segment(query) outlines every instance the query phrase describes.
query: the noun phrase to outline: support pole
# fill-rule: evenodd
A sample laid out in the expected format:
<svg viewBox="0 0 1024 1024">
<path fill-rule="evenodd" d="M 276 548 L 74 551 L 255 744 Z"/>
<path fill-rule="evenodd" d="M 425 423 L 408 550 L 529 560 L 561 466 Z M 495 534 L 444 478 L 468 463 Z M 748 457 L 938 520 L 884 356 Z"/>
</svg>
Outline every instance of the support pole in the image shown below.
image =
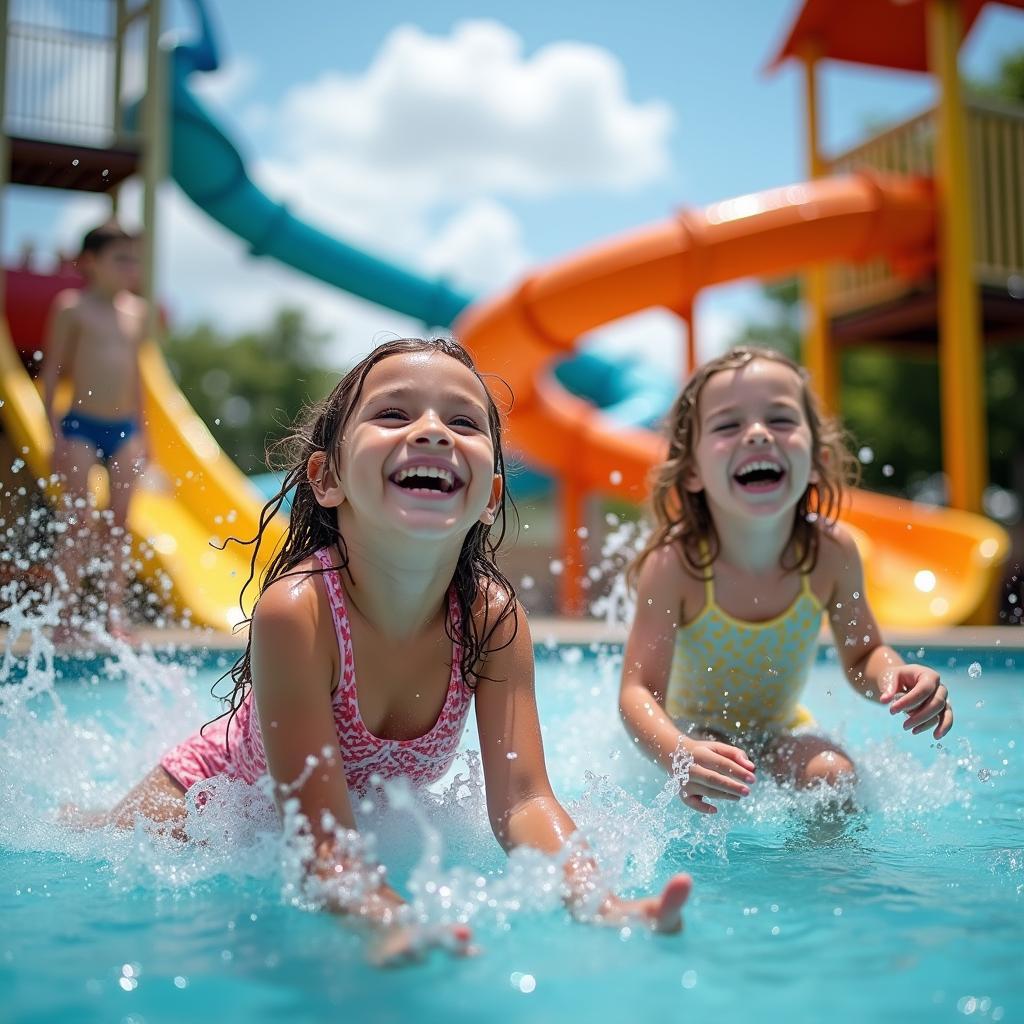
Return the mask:
<svg viewBox="0 0 1024 1024">
<path fill-rule="evenodd" d="M 563 533 L 562 554 L 563 565 L 559 589 L 559 605 L 561 615 L 581 616 L 584 609 L 584 598 L 583 581 L 585 569 L 585 555 L 586 547 L 580 532 L 585 523 L 586 494 L 575 480 L 569 478 L 560 482 L 560 489 Z"/>
<path fill-rule="evenodd" d="M 161 27 L 161 0 L 149 0 L 147 10 L 147 89 L 144 104 L 143 137 L 143 197 L 142 228 L 143 296 L 148 304 L 147 338 L 154 339 L 157 333 L 156 270 L 156 209 L 159 186 L 165 175 L 167 160 L 167 130 L 168 108 L 166 94 L 166 64 L 159 46 Z"/>
<path fill-rule="evenodd" d="M 10 146 L 6 128 L 6 103 L 7 53 L 9 37 L 8 27 L 9 7 L 8 0 L 0 0 L 0 247 L 2 247 L 4 222 L 4 205 L 6 201 L 10 174 Z M 5 318 L 6 285 L 3 260 L 0 256 L 0 322 Z"/>
<path fill-rule="evenodd" d="M 839 378 L 837 360 L 831 342 L 826 304 L 827 284 L 825 267 L 818 264 L 809 267 L 802 276 L 806 317 L 806 324 L 802 360 L 810 374 L 813 387 L 827 411 L 834 414 L 839 410 Z M 807 173 L 812 180 L 824 176 L 827 169 L 820 152 L 819 133 L 818 85 L 817 76 L 818 54 L 817 47 L 806 49 L 802 56 L 805 96 Z"/>
<path fill-rule="evenodd" d="M 683 322 L 686 332 L 686 349 L 684 366 L 683 383 L 693 376 L 699 362 L 696 334 L 694 324 L 694 306 L 692 300 L 683 308 L 678 310 L 677 314 Z"/>
<path fill-rule="evenodd" d="M 928 0 L 928 62 L 940 88 L 936 116 L 936 178 L 938 221 L 939 353 L 943 462 L 949 485 L 949 501 L 953 507 L 979 513 L 982 509 L 982 493 L 987 481 L 988 458 L 985 416 L 981 318 L 977 286 L 974 277 L 974 247 L 970 175 L 967 156 L 967 137 L 957 60 L 962 31 L 960 4 L 955 0 Z"/>
</svg>

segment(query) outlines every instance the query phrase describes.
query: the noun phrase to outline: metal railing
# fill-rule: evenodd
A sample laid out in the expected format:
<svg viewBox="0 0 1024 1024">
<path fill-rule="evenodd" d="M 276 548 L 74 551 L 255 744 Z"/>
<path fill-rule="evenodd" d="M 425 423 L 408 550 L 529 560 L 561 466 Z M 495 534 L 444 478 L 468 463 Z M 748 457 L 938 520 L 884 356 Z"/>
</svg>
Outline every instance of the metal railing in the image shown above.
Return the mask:
<svg viewBox="0 0 1024 1024">
<path fill-rule="evenodd" d="M 967 135 L 971 173 L 976 275 L 978 283 L 1003 288 L 1010 279 L 1024 277 L 1024 109 L 972 98 L 966 105 Z M 833 174 L 867 169 L 909 175 L 932 176 L 934 168 L 934 111 L 929 110 L 886 130 L 827 162 Z M 835 315 L 890 301 L 909 291 L 915 285 L 894 275 L 885 260 L 877 260 L 858 266 L 838 265 L 829 272 L 828 301 L 829 312 Z"/>
<path fill-rule="evenodd" d="M 6 39 L 6 94 L 4 128 L 7 134 L 36 140 L 70 142 L 103 147 L 132 142 L 133 134 L 127 131 L 123 119 L 124 102 L 128 89 L 139 90 L 144 72 L 144 55 L 128 42 L 133 14 L 125 0 L 11 0 Z"/>
</svg>

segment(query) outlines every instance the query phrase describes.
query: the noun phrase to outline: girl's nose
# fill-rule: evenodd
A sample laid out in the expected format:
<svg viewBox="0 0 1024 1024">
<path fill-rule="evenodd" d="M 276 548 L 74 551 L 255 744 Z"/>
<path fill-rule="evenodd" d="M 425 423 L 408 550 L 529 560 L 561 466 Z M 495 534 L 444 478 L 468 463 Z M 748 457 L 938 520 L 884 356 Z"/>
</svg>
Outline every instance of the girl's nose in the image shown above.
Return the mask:
<svg viewBox="0 0 1024 1024">
<path fill-rule="evenodd" d="M 771 443 L 772 435 L 765 425 L 756 421 L 750 427 L 744 439 L 747 444 L 754 445 L 758 445 Z"/>
<path fill-rule="evenodd" d="M 430 414 L 423 417 L 414 425 L 413 444 L 424 446 L 450 446 L 452 442 L 450 434 L 443 422 L 434 415 Z"/>
</svg>

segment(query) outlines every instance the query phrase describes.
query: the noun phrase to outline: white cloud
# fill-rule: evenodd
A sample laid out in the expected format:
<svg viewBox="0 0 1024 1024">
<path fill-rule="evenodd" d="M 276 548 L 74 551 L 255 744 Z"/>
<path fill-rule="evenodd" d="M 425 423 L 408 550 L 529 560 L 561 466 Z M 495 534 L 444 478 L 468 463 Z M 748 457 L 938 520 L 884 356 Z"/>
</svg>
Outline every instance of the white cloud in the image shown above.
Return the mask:
<svg viewBox="0 0 1024 1024">
<path fill-rule="evenodd" d="M 356 175 L 372 189 L 386 189 L 403 201 L 397 189 L 412 188 L 405 201 L 434 203 L 478 194 L 545 195 L 578 187 L 627 188 L 654 181 L 668 169 L 667 139 L 673 123 L 669 107 L 660 101 L 633 104 L 627 96 L 622 66 L 607 50 L 574 42 L 554 43 L 525 58 L 519 35 L 494 21 L 468 21 L 457 25 L 449 37 L 430 36 L 415 26 L 404 25 L 391 32 L 366 74 L 360 77 L 329 73 L 291 90 L 280 105 L 279 124 L 285 155 L 292 160 L 314 151 L 327 157 L 346 181 Z"/>
</svg>

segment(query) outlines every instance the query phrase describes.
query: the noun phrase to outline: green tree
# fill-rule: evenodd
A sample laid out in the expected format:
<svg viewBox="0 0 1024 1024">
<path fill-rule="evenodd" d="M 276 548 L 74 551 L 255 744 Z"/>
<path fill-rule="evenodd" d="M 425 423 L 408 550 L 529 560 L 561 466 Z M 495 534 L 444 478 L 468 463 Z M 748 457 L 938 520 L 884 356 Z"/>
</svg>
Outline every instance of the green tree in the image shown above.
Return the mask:
<svg viewBox="0 0 1024 1024">
<path fill-rule="evenodd" d="M 337 381 L 337 374 L 323 367 L 324 336 L 312 330 L 300 309 L 281 309 L 268 327 L 228 337 L 205 322 L 169 337 L 165 349 L 169 364 L 188 400 L 209 428 L 222 448 L 248 475 L 265 470 L 266 445 L 283 436 L 302 406 L 327 394 Z"/>
</svg>

